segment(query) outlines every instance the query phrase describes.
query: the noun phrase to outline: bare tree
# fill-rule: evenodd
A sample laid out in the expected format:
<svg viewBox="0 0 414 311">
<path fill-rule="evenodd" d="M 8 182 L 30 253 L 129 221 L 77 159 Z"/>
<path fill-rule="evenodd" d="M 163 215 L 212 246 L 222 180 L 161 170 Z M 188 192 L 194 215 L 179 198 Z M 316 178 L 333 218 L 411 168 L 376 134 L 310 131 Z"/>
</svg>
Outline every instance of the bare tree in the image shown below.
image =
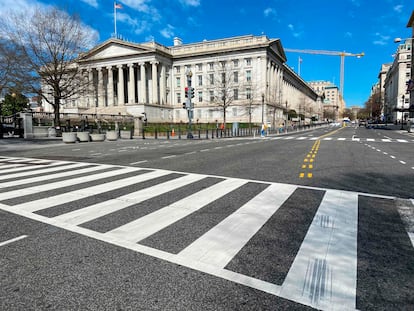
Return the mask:
<svg viewBox="0 0 414 311">
<path fill-rule="evenodd" d="M 14 68 L 12 74 L 14 81 L 23 86 L 26 92 L 38 94 L 54 108 L 55 120 L 55 125 L 60 126 L 60 107 L 63 100 L 72 98 L 79 92 L 81 88 L 86 86 L 77 62 L 78 56 L 95 43 L 96 33 L 82 24 L 78 16 L 69 14 L 56 8 L 36 9 L 33 14 L 10 14 L 8 18 L 3 21 L 1 37 L 7 40 L 21 59 Z M 45 94 L 41 88 L 50 90 L 52 94 Z"/>
<path fill-rule="evenodd" d="M 237 71 L 232 67 L 230 62 L 226 61 L 220 61 L 216 64 L 216 68 L 213 74 L 213 80 L 209 82 L 212 83 L 214 87 L 214 100 L 215 104 L 219 106 L 222 111 L 223 115 L 223 121 L 224 127 L 226 124 L 226 118 L 227 108 L 233 104 L 236 97 L 238 97 L 237 91 L 238 93 L 239 84 L 238 79 L 239 79 Z"/>
</svg>

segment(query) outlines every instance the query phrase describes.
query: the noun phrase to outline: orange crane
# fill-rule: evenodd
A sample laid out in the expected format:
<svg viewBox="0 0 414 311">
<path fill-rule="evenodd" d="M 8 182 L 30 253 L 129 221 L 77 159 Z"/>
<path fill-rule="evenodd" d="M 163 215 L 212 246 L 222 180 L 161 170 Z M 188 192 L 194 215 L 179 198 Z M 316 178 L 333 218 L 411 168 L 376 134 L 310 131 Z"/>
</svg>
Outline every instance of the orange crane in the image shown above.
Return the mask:
<svg viewBox="0 0 414 311">
<path fill-rule="evenodd" d="M 344 84 L 344 61 L 345 57 L 350 56 L 359 58 L 365 56 L 364 52 L 360 53 L 352 53 L 336 51 L 320 50 L 312 50 L 304 49 L 306 50 L 284 48 L 286 49 L 283 49 L 287 52 L 302 53 L 311 54 L 324 55 L 339 56 L 341 57 L 340 70 L 340 94 L 343 98 Z"/>
</svg>

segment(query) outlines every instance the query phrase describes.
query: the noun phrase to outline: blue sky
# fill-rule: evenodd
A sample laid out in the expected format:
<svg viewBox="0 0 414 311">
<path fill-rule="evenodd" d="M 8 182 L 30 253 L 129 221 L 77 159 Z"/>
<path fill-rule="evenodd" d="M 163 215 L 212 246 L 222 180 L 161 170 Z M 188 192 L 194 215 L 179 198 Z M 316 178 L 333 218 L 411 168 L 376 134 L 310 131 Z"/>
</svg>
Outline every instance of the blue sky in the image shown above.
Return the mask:
<svg viewBox="0 0 414 311">
<path fill-rule="evenodd" d="M 413 0 L 298 0 L 294 1 L 282 0 L 157 0 L 118 0 L 123 8 L 117 11 L 117 32 L 126 39 L 137 43 L 152 40 L 168 46 L 172 45 L 173 37 L 178 36 L 186 43 L 250 34 L 257 35 L 265 34 L 270 38 L 280 38 L 284 48 L 341 51 L 352 53 L 366 53 L 364 58 L 345 57 L 344 97 L 348 107 L 355 105 L 362 106 L 369 96 L 372 85 L 377 82 L 377 78 L 381 64 L 392 62 L 397 46 L 392 40 L 397 37 L 405 38 L 411 36 L 411 30 L 405 27 L 414 7 Z M 7 8 L 20 11 L 28 10 L 32 7 L 54 4 L 72 13 L 78 13 L 84 23 L 98 33 L 100 42 L 107 40 L 114 32 L 113 0 L 0 0 L 1 14 L 7 14 Z M 339 88 L 340 76 L 340 56 L 287 53 L 288 65 L 298 71 L 298 56 L 303 59 L 300 70 L 302 78 L 306 81 L 317 80 L 333 81 Z"/>
</svg>

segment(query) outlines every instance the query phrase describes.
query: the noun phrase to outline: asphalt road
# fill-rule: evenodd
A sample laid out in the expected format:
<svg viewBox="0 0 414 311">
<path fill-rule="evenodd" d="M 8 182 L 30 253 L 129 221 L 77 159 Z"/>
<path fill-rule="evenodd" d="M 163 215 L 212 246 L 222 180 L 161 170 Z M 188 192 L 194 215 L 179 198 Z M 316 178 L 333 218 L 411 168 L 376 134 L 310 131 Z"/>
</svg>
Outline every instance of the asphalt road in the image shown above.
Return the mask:
<svg viewBox="0 0 414 311">
<path fill-rule="evenodd" d="M 334 127 L 267 137 L 197 140 L 170 140 L 136 139 L 111 142 L 64 144 L 58 141 L 26 142 L 5 139 L 0 141 L 0 309 L 9 310 L 294 310 L 308 309 L 411 310 L 414 305 L 414 286 L 413 245 L 407 232 L 412 232 L 414 175 L 414 137 L 399 130 Z"/>
</svg>

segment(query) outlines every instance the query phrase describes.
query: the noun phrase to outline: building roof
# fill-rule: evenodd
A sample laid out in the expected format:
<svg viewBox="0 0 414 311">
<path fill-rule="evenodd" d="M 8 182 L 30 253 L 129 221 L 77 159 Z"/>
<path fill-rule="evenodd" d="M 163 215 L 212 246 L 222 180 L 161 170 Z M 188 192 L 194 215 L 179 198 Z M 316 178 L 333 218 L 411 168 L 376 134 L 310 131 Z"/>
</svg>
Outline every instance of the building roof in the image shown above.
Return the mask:
<svg viewBox="0 0 414 311">
<path fill-rule="evenodd" d="M 413 11 L 408 22 L 406 27 L 408 28 L 413 27 L 414 27 L 414 9 Z"/>
</svg>

